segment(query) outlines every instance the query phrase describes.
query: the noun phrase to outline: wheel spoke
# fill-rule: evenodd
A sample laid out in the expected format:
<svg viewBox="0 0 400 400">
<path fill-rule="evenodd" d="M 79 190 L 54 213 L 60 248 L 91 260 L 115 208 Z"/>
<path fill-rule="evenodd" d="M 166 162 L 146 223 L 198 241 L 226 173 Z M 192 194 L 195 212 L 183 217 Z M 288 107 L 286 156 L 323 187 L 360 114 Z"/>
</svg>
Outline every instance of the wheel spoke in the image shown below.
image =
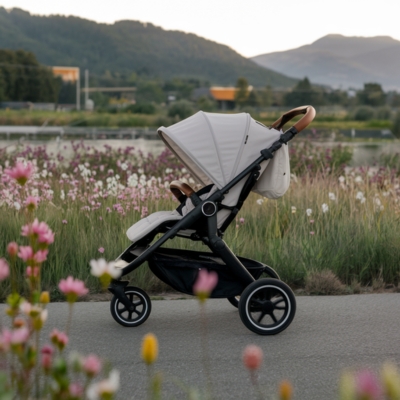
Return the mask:
<svg viewBox="0 0 400 400">
<path fill-rule="evenodd" d="M 129 317 L 127 318 L 132 319 L 132 317 L 133 311 L 129 311 Z"/>
<path fill-rule="evenodd" d="M 124 308 L 117 310 L 121 313 L 122 313 L 126 311 L 127 311 L 126 307 L 122 307 Z"/>
<path fill-rule="evenodd" d="M 286 306 L 275 306 L 275 309 L 278 310 L 286 310 Z"/>
<path fill-rule="evenodd" d="M 141 300 L 140 300 L 136 302 L 133 302 L 133 305 L 137 307 L 138 306 L 142 305 L 143 304 Z"/>
<path fill-rule="evenodd" d="M 280 298 L 274 301 L 273 302 L 274 305 L 276 305 L 286 300 L 284 298 Z"/>
<path fill-rule="evenodd" d="M 277 320 L 273 312 L 272 312 L 269 314 L 275 323 L 277 322 Z"/>
<path fill-rule="evenodd" d="M 262 319 L 263 319 L 266 314 L 267 313 L 261 312 L 260 315 L 257 320 L 257 323 L 260 323 Z"/>
</svg>

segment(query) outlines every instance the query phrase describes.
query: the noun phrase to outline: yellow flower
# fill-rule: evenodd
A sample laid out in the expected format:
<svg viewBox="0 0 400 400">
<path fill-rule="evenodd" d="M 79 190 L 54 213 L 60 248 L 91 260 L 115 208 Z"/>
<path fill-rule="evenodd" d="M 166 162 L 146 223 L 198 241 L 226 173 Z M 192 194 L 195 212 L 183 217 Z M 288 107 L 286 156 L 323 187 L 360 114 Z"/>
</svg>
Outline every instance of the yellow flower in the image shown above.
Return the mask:
<svg viewBox="0 0 400 400">
<path fill-rule="evenodd" d="M 149 365 L 150 365 L 156 361 L 158 354 L 158 342 L 156 337 L 154 334 L 148 333 L 150 334 L 145 335 L 143 339 L 141 352 L 142 356 L 142 358 L 148 366 Z"/>
<path fill-rule="evenodd" d="M 383 365 L 381 373 L 382 382 L 383 384 L 385 393 L 388 399 L 393 400 L 400 399 L 400 375 L 395 365 L 389 362 L 388 362 Z"/>
<path fill-rule="evenodd" d="M 40 296 L 40 300 L 39 298 L 40 303 L 44 304 L 48 304 L 50 301 L 50 296 L 48 291 L 43 291 Z"/>
<path fill-rule="evenodd" d="M 279 386 L 279 399 L 282 400 L 290 400 L 292 397 L 293 390 L 290 382 L 286 380 L 282 380 Z"/>
</svg>

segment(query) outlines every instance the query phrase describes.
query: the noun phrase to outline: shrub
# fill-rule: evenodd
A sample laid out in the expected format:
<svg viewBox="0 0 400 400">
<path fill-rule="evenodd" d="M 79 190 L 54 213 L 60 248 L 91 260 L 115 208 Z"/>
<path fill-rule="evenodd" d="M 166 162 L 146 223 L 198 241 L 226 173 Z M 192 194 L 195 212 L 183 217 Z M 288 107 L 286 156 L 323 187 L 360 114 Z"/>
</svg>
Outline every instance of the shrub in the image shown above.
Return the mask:
<svg viewBox="0 0 400 400">
<path fill-rule="evenodd" d="M 345 291 L 345 287 L 338 278 L 332 271 L 328 270 L 322 270 L 324 271 L 312 272 L 307 276 L 306 281 L 305 289 L 307 293 L 318 295 L 332 295 L 343 294 Z"/>
<path fill-rule="evenodd" d="M 366 121 L 370 120 L 374 118 L 374 110 L 372 107 L 366 106 L 361 106 L 356 109 L 354 115 L 354 119 L 358 121 Z"/>
<path fill-rule="evenodd" d="M 192 115 L 193 114 L 193 110 L 192 106 L 190 102 L 185 100 L 181 100 L 173 103 L 170 107 L 168 111 L 168 116 L 173 118 L 178 117 L 182 120 Z"/>
</svg>

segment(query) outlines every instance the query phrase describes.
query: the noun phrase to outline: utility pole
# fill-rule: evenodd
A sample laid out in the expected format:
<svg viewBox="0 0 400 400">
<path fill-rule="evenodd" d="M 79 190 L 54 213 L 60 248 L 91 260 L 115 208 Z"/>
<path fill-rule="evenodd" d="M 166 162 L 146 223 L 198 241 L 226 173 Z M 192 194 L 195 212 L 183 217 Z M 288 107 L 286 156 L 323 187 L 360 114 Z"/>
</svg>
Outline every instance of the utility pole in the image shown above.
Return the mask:
<svg viewBox="0 0 400 400">
<path fill-rule="evenodd" d="M 80 110 L 80 69 L 78 68 L 76 80 L 76 109 L 79 110 Z"/>
<path fill-rule="evenodd" d="M 85 69 L 85 103 L 84 107 L 86 111 L 88 107 L 89 93 L 89 70 L 87 69 Z"/>
</svg>

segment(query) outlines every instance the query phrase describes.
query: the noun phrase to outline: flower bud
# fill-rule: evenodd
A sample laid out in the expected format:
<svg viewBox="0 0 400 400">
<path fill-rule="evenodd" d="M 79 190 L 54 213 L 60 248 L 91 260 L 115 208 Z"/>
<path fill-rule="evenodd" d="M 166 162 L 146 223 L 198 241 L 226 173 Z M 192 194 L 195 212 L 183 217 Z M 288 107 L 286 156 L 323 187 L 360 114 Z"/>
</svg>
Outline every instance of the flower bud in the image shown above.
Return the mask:
<svg viewBox="0 0 400 400">
<path fill-rule="evenodd" d="M 145 335 L 143 339 L 141 352 L 142 354 L 142 358 L 148 366 L 152 364 L 156 361 L 158 354 L 158 342 L 156 336 L 150 333 L 146 335 Z"/>
</svg>

